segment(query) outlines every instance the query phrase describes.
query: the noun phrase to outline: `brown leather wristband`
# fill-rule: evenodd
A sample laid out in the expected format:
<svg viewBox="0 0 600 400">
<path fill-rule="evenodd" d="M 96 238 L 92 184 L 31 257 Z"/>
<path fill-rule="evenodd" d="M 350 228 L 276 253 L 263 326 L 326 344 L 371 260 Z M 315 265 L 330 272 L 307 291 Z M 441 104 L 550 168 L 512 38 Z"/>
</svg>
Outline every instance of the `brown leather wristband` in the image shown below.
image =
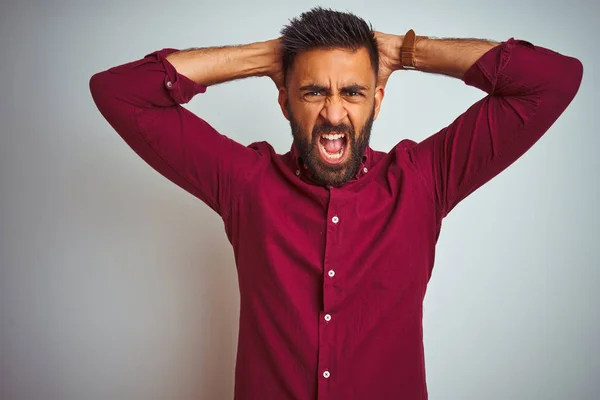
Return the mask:
<svg viewBox="0 0 600 400">
<path fill-rule="evenodd" d="M 401 64 L 404 69 L 416 69 L 415 55 L 417 38 L 414 30 L 410 29 L 404 36 L 402 45 L 400 51 Z"/>
</svg>

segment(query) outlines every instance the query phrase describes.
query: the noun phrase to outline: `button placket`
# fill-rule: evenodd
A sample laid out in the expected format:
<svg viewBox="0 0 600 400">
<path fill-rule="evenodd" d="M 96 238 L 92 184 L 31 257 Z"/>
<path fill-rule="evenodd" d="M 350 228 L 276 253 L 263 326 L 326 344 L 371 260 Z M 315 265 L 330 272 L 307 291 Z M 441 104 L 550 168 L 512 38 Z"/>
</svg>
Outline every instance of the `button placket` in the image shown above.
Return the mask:
<svg viewBox="0 0 600 400">
<path fill-rule="evenodd" d="M 329 187 L 329 203 L 327 207 L 326 219 L 327 227 L 326 231 L 325 250 L 323 268 L 323 299 L 322 310 L 319 314 L 320 319 L 319 326 L 319 356 L 318 367 L 322 377 L 321 383 L 318 388 L 318 398 L 327 398 L 330 394 L 331 374 L 330 367 L 334 366 L 337 352 L 334 349 L 338 344 L 335 339 L 335 335 L 336 327 L 333 312 L 336 306 L 338 289 L 334 283 L 333 279 L 336 274 L 335 268 L 339 258 L 338 252 L 340 237 L 341 221 L 340 214 L 336 213 L 340 210 L 340 199 L 343 195 L 340 189 Z"/>
</svg>

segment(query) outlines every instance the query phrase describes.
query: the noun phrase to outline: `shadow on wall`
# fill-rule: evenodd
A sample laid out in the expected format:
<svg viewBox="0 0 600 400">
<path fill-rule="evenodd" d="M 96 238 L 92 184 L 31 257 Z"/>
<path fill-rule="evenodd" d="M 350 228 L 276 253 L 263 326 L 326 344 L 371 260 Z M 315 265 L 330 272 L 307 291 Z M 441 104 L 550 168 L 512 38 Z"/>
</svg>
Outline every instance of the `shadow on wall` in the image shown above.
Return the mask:
<svg viewBox="0 0 600 400">
<path fill-rule="evenodd" d="M 191 372 L 199 374 L 198 379 L 190 382 L 197 382 L 193 398 L 204 399 L 224 399 L 233 398 L 234 377 L 239 321 L 239 293 L 237 275 L 231 249 L 227 241 L 225 245 L 213 246 L 199 258 L 200 273 L 202 292 L 196 299 L 203 303 L 202 307 L 204 315 L 202 326 L 203 337 L 199 344 L 199 350 L 195 356 L 199 361 L 200 369 Z"/>
<path fill-rule="evenodd" d="M 239 320 L 239 290 L 232 248 L 226 237 L 221 218 L 199 200 L 152 172 L 144 171 L 145 165 L 111 165 L 122 172 L 107 171 L 101 152 L 97 152 L 84 163 L 91 169 L 81 168 L 76 183 L 79 193 L 70 208 L 70 236 L 79 238 L 79 251 L 61 262 L 67 265 L 80 265 L 82 260 L 93 260 L 90 272 L 71 268 L 63 282 L 76 279 L 55 289 L 64 292 L 64 302 L 88 302 L 88 312 L 71 315 L 71 321 L 56 322 L 78 326 L 82 348 L 77 351 L 89 362 L 89 380 L 78 388 L 62 388 L 63 398 L 73 398 L 72 394 L 81 391 L 92 394 L 93 398 L 206 399 L 220 399 L 233 398 L 234 376 Z M 70 375 L 76 380 L 82 372 L 74 369 Z M 62 351 L 74 357 L 75 352 L 68 347 Z M 131 164 L 130 157 L 124 157 L 127 164 Z M 64 237 L 56 239 L 64 244 Z"/>
</svg>

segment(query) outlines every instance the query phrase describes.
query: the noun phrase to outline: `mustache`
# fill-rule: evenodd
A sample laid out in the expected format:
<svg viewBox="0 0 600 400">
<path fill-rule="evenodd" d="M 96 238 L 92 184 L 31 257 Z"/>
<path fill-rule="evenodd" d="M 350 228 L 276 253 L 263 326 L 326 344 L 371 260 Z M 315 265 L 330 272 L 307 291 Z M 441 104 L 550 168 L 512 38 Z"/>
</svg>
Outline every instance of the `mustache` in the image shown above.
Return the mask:
<svg viewBox="0 0 600 400">
<path fill-rule="evenodd" d="M 317 137 L 323 134 L 334 132 L 339 133 L 354 133 L 353 127 L 343 124 L 334 125 L 328 124 L 318 124 L 313 129 L 313 138 Z"/>
</svg>

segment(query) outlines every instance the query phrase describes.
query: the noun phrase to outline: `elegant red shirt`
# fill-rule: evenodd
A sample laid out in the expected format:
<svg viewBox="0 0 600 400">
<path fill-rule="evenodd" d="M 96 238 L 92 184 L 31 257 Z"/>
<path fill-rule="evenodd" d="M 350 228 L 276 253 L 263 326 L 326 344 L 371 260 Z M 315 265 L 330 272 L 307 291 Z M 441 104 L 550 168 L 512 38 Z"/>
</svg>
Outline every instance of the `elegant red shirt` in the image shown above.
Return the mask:
<svg viewBox="0 0 600 400">
<path fill-rule="evenodd" d="M 422 304 L 434 263 L 435 248 L 443 218 L 465 197 L 513 163 L 543 135 L 576 96 L 584 71 L 579 60 L 512 38 L 484 54 L 464 75 L 463 82 L 488 93 L 448 126 L 419 143 L 404 139 L 387 153 L 368 148 L 357 176 L 340 188 L 316 186 L 293 145 L 288 153 L 279 156 L 266 141 L 244 146 L 217 132 L 213 127 L 181 105 L 207 89 L 178 73 L 164 57 L 176 49 L 161 49 L 138 60 L 97 73 L 90 80 L 91 93 L 99 111 L 132 149 L 161 174 L 204 202 L 221 216 L 235 255 L 241 301 L 235 383 L 235 399 L 242 400 L 298 399 L 345 400 L 427 399 L 422 330 Z"/>
</svg>

